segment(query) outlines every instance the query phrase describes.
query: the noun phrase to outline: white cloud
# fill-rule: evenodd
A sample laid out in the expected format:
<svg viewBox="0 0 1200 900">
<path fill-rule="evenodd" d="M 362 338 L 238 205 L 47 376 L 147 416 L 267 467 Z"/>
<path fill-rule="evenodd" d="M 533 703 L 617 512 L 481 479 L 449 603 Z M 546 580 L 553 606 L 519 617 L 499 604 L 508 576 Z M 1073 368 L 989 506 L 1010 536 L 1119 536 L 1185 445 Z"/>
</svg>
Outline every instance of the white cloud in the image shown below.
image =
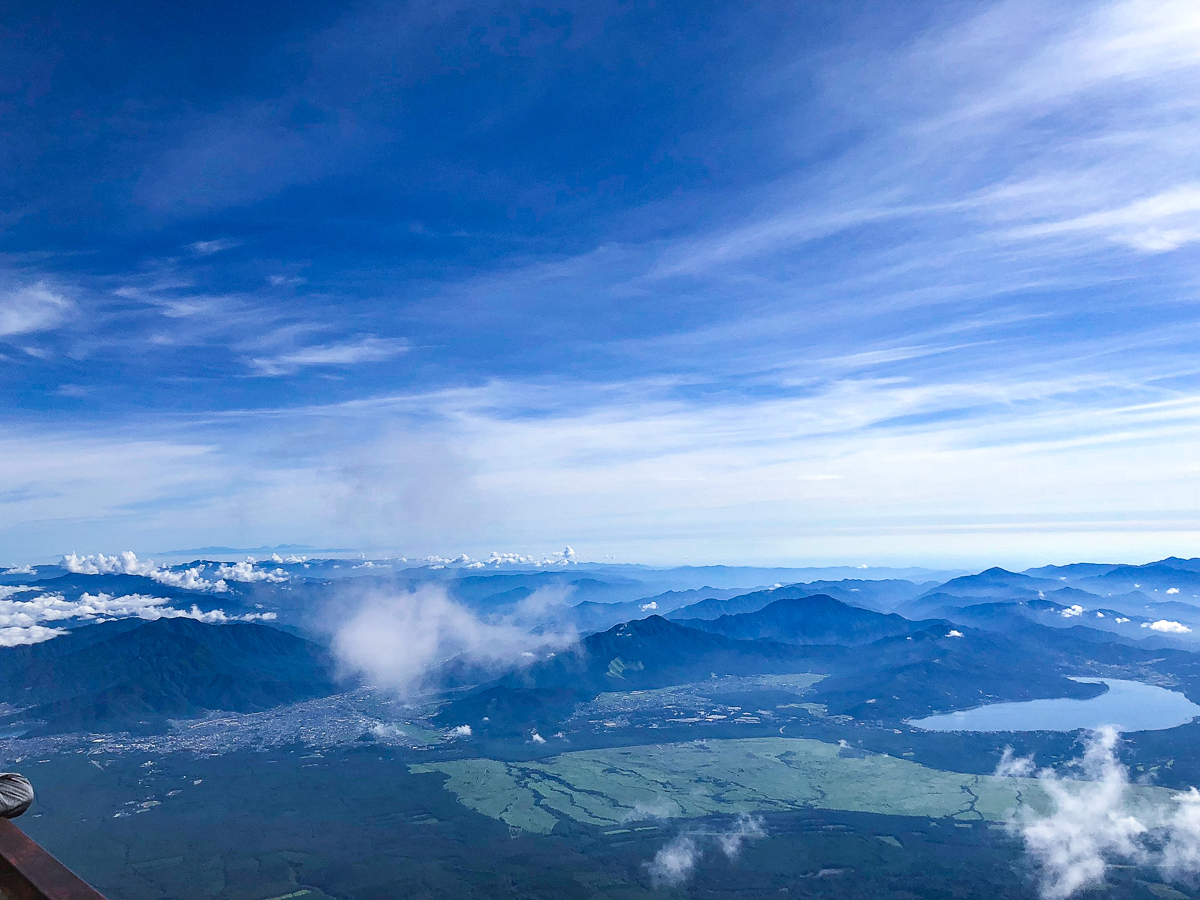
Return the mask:
<svg viewBox="0 0 1200 900">
<path fill-rule="evenodd" d="M 450 730 L 450 734 L 455 737 L 471 737 L 473 732 L 471 725 L 467 724 L 456 726 Z"/>
<path fill-rule="evenodd" d="M 208 624 L 225 624 L 237 622 L 268 622 L 277 620 L 277 614 L 273 612 L 259 613 L 249 613 L 231 616 L 221 609 L 203 611 L 193 604 L 189 609 L 183 610 L 167 606 L 151 606 L 136 612 L 137 617 L 151 621 L 173 618 L 188 618 Z"/>
<path fill-rule="evenodd" d="M 546 744 L 546 739 L 540 735 L 537 731 L 533 731 L 530 738 L 531 742 L 535 744 Z"/>
<path fill-rule="evenodd" d="M 157 610 L 169 604 L 168 599 L 138 594 L 117 597 L 104 593 L 93 595 L 85 592 L 76 600 L 67 600 L 62 594 L 43 594 L 26 600 L 16 601 L 0 601 L 0 625 L 29 625 L 36 622 L 61 621 L 71 619 L 94 620 L 98 618 L 157 617 Z"/>
<path fill-rule="evenodd" d="M 81 557 L 73 553 L 65 554 L 61 564 L 68 572 L 75 574 L 97 575 L 108 574 L 118 574 L 148 576 L 156 567 L 151 561 L 141 562 L 133 551 L 125 551 L 111 557 L 101 553 Z"/>
<path fill-rule="evenodd" d="M 125 551 L 111 557 L 101 553 L 83 556 L 71 553 L 64 556 L 61 565 L 70 573 L 93 575 L 116 574 L 143 576 L 162 584 L 185 590 L 205 592 L 223 592 L 228 590 L 227 584 L 220 577 L 215 582 L 204 578 L 202 565 L 184 569 L 175 569 L 157 566 L 153 561 L 140 561 L 132 551 Z"/>
<path fill-rule="evenodd" d="M 1171 587 L 1165 592 L 1168 594 L 1176 594 L 1181 593 L 1179 589 L 1175 587 Z"/>
<path fill-rule="evenodd" d="M 1076 233 L 1098 233 L 1115 242 L 1123 243 L 1137 250 L 1149 253 L 1170 251 L 1200 239 L 1200 186 L 1182 185 L 1154 196 L 1139 199 L 1120 208 L 1092 212 L 1070 219 L 1020 227 L 1009 233 L 1014 237 L 1037 238 Z"/>
<path fill-rule="evenodd" d="M 125 618 L 138 618 L 150 621 L 166 618 L 189 618 L 211 624 L 276 620 L 277 614 L 273 612 L 244 614 L 231 616 L 222 610 L 201 611 L 195 604 L 186 610 L 171 607 L 169 599 L 140 594 L 117 596 L 105 593 L 93 594 L 85 592 L 75 600 L 68 600 L 62 594 L 45 593 L 19 600 L 0 599 L 0 628 L 4 634 L 0 641 L 3 646 L 39 642 L 64 633 L 61 629 L 46 627 L 42 623 L 73 620 L 83 623 L 108 621 Z"/>
<path fill-rule="evenodd" d="M 962 632 L 956 629 L 952 629 L 947 633 L 946 638 L 961 638 L 964 636 Z"/>
<path fill-rule="evenodd" d="M 197 256 L 207 256 L 211 255 L 235 248 L 241 245 L 240 241 L 232 239 L 213 239 L 215 240 L 197 241 L 189 245 L 189 249 Z"/>
<path fill-rule="evenodd" d="M 344 367 L 389 360 L 406 352 L 408 348 L 406 341 L 368 336 L 355 341 L 322 345 L 315 345 L 268 357 L 253 358 L 251 363 L 258 373 L 265 376 L 289 375 L 308 367 Z"/>
<path fill-rule="evenodd" d="M 1117 617 L 1113 620 L 1118 624 L 1122 624 L 1126 623 L 1130 621 L 1130 619 L 1126 617 Z"/>
<path fill-rule="evenodd" d="M 58 326 L 75 308 L 69 299 L 51 290 L 43 281 L 31 286 L 13 291 L 0 292 L 0 338 L 43 331 Z"/>
<path fill-rule="evenodd" d="M 344 669 L 364 676 L 373 684 L 403 693 L 419 691 L 422 678 L 435 667 L 455 657 L 479 663 L 513 663 L 521 660 L 523 654 L 533 649 L 561 648 L 575 642 L 575 631 L 535 633 L 516 617 L 488 622 L 449 598 L 441 586 L 425 585 L 410 593 L 372 593 L 364 597 L 345 620 L 336 627 L 331 649 Z"/>
<path fill-rule="evenodd" d="M 680 884 L 690 876 L 700 857 L 700 851 L 693 837 L 680 834 L 659 850 L 651 862 L 646 865 L 655 886 L 674 886 Z"/>
<path fill-rule="evenodd" d="M 156 569 L 149 573 L 148 577 L 157 582 L 185 590 L 222 593 L 228 590 L 228 586 L 224 580 L 219 578 L 215 581 L 208 580 L 203 575 L 203 567 L 196 566 L 185 569 L 174 569 L 166 568 Z"/>
<path fill-rule="evenodd" d="M 1160 866 L 1166 876 L 1173 879 L 1192 878 L 1200 871 L 1200 793 L 1194 786 L 1188 791 L 1177 796 L 1177 807 L 1166 826 L 1168 836 L 1163 848 Z"/>
<path fill-rule="evenodd" d="M 1135 806 L 1127 796 L 1128 772 L 1116 756 L 1118 733 L 1108 726 L 1088 735 L 1083 759 L 1074 763 L 1083 778 L 1065 778 L 1046 768 L 1037 774 L 1040 784 L 1050 800 L 1051 810 L 1043 816 L 1026 805 L 1010 826 L 1023 837 L 1026 849 L 1041 871 L 1040 891 L 1045 900 L 1063 900 L 1083 890 L 1103 886 L 1109 865 L 1118 862 L 1157 866 L 1168 879 L 1193 879 L 1200 873 L 1200 796 L 1194 788 L 1163 801 L 1143 796 Z M 1008 749 L 996 774 L 1029 775 L 1033 761 L 1014 758 Z"/>
<path fill-rule="evenodd" d="M 1077 617 L 1082 615 L 1085 610 L 1082 606 L 1076 604 L 1061 610 L 1061 616 L 1065 618 Z"/>
<path fill-rule="evenodd" d="M 1033 774 L 1035 766 L 1032 758 L 1016 756 L 1011 746 L 1006 746 L 1003 751 L 1001 760 L 998 764 L 994 774 L 998 777 L 1028 777 Z"/>
<path fill-rule="evenodd" d="M 387 740 L 393 740 L 405 736 L 405 731 L 396 725 L 388 723 L 377 723 L 372 726 L 371 731 L 372 735 L 378 739 Z"/>
<path fill-rule="evenodd" d="M 655 887 L 676 886 L 688 879 L 703 856 L 705 846 L 714 846 L 731 861 L 737 861 L 746 841 L 762 839 L 768 835 L 762 816 L 741 813 L 726 830 L 718 832 L 694 832 L 677 835 L 659 850 L 651 862 L 645 864 L 650 874 Z"/>
<path fill-rule="evenodd" d="M 1060 778 L 1048 769 L 1039 774 L 1039 781 L 1050 799 L 1054 811 L 1045 816 L 1029 814 L 1019 826 L 1027 850 L 1041 869 L 1041 893 L 1046 900 L 1062 900 L 1083 889 L 1102 885 L 1110 857 L 1141 860 L 1145 853 L 1141 841 L 1148 828 L 1125 810 L 1125 793 L 1128 782 L 1127 772 L 1114 756 L 1117 734 L 1114 728 L 1106 728 L 1092 734 L 1081 765 L 1086 781 L 1072 781 Z"/>
<path fill-rule="evenodd" d="M 0 600 L 4 600 L 19 593 L 34 591 L 39 591 L 42 589 L 34 586 L 17 585 L 15 586 L 6 586 L 0 585 Z"/>
<path fill-rule="evenodd" d="M 854 381 L 825 385 L 799 397 L 753 399 L 701 408 L 666 400 L 643 384 L 613 385 L 608 398 L 583 397 L 578 410 L 563 410 L 539 389 L 515 384 L 308 410 L 247 414 L 244 440 L 171 445 L 111 441 L 62 444 L 48 437 L 0 438 L 0 491 L 15 482 L 63 494 L 37 503 L 0 529 L 6 543 L 30 556 L 63 541 L 62 533 L 160 548 L 161 534 L 178 534 L 179 547 L 234 513 L 256 534 L 291 534 L 309 544 L 432 551 L 422 517 L 428 511 L 441 535 L 470 535 L 482 562 L 501 529 L 512 542 L 536 546 L 545 534 L 578 534 L 592 555 L 647 562 L 678 562 L 682 556 L 728 562 L 814 560 L 855 552 L 868 540 L 890 559 L 943 563 L 954 556 L 989 561 L 1012 554 L 1031 563 L 1044 553 L 1161 552 L 1200 526 L 1174 485 L 1191 477 L 1171 447 L 1200 437 L 1200 397 L 1101 409 L 1072 407 L 1072 392 L 1105 393 L 1103 383 L 919 385 Z M 363 455 L 389 460 L 358 479 L 340 437 L 415 417 L 435 442 L 398 432 L 364 445 Z M 940 420 L 939 412 L 979 407 L 1000 410 L 985 420 Z M 854 477 L 818 482 L 796 480 L 795 473 L 834 467 Z M 285 466 L 261 447 L 295 447 Z M 21 523 L 54 522 L 55 541 Z M 887 423 L 933 417 L 918 430 Z M 148 475 L 130 484 L 128 457 Z M 1112 485 L 1100 504 L 1088 485 Z M 437 467 L 446 455 L 462 463 L 451 471 Z M 105 520 L 105 534 L 77 520 Z M 902 512 L 919 507 L 946 511 L 938 515 Z M 332 436 L 305 447 L 304 434 Z M 722 508 L 717 525 L 704 511 Z"/>
<path fill-rule="evenodd" d="M 8 575 L 35 575 L 37 570 L 32 566 L 28 564 L 15 566 L 4 571 L 3 574 Z"/>
<path fill-rule="evenodd" d="M 735 860 L 739 857 L 743 846 L 748 840 L 757 840 L 766 837 L 765 823 L 762 817 L 741 813 L 728 830 L 716 834 L 717 842 L 721 850 L 728 859 Z"/>
<path fill-rule="evenodd" d="M 39 643 L 67 633 L 62 629 L 35 625 L 26 627 L 14 626 L 0 626 L 0 647 L 11 647 Z"/>
<path fill-rule="evenodd" d="M 1191 628 L 1177 621 L 1165 620 L 1159 620 L 1148 624 L 1148 626 L 1151 630 L 1164 633 L 1175 634 L 1186 634 L 1191 632 Z"/>
<path fill-rule="evenodd" d="M 246 583 L 262 582 L 281 583 L 288 581 L 288 576 L 285 570 L 277 569 L 273 572 L 254 568 L 254 561 L 248 560 L 233 564 L 223 564 L 219 566 L 215 574 L 218 579 Z"/>
</svg>

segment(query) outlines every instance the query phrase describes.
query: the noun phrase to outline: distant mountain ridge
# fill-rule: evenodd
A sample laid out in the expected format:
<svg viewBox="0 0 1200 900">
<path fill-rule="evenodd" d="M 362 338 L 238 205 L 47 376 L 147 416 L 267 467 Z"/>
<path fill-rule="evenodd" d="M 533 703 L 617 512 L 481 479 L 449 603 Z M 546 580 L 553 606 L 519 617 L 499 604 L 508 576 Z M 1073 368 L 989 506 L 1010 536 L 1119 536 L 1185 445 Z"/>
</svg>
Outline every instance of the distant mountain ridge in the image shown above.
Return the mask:
<svg viewBox="0 0 1200 900">
<path fill-rule="evenodd" d="M 939 620 L 916 622 L 851 606 L 828 596 L 784 597 L 759 610 L 716 619 L 678 622 L 655 616 L 628 622 L 588 637 L 574 647 L 466 692 L 438 712 L 443 725 L 468 725 L 484 734 L 516 736 L 533 728 L 556 728 L 578 704 L 607 691 L 637 690 L 705 680 L 713 676 L 813 672 L 829 676 L 812 690 L 811 697 L 833 713 L 886 722 L 998 700 L 1093 696 L 1104 688 L 1069 680 L 1085 659 L 1127 663 L 1154 660 L 1155 651 L 1104 643 L 1111 636 L 1083 629 L 1054 630 L 1018 616 L 1012 635 Z"/>
<path fill-rule="evenodd" d="M 848 605 L 824 594 L 779 599 L 756 611 L 722 616 L 712 620 L 698 619 L 680 619 L 678 624 L 742 640 L 769 640 L 783 643 L 851 646 L 913 631 L 913 623 L 898 615 L 881 613 Z"/>
<path fill-rule="evenodd" d="M 959 596 L 1008 596 L 1021 599 L 1037 596 L 1039 592 L 1058 589 L 1063 585 L 1053 579 L 1037 578 L 1024 574 L 1012 572 L 999 567 L 993 567 L 979 573 L 955 578 L 928 590 L 927 594 L 938 593 Z"/>
<path fill-rule="evenodd" d="M 900 602 L 917 595 L 931 583 L 917 585 L 910 581 L 891 579 L 872 581 L 849 579 L 841 582 L 822 581 L 790 584 L 736 595 L 726 598 L 713 598 L 678 608 L 666 616 L 674 620 L 695 619 L 714 619 L 720 616 L 754 612 L 779 599 L 813 596 L 821 594 L 832 597 L 848 605 L 880 611 L 889 611 Z"/>
<path fill-rule="evenodd" d="M 251 712 L 332 693 L 339 690 L 327 652 L 316 644 L 265 625 L 247 623 L 211 625 L 182 617 L 146 622 L 134 619 L 83 627 L 48 642 L 8 649 L 0 653 L 0 699 L 28 709 L 17 718 L 40 721 L 31 733 L 42 734 L 70 731 L 160 729 L 167 718 L 192 716 L 211 710 Z"/>
</svg>

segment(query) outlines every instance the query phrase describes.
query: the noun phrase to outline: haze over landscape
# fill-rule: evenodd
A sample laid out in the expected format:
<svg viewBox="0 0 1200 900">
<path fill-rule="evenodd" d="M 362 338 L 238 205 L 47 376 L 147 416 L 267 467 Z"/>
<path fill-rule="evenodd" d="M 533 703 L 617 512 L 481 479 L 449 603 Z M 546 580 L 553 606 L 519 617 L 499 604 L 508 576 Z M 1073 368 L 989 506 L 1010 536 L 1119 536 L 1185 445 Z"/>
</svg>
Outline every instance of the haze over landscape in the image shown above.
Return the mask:
<svg viewBox="0 0 1200 900">
<path fill-rule="evenodd" d="M 372 897 L 433 890 L 444 896 L 493 895 L 515 885 L 528 896 L 655 894 L 666 890 L 734 891 L 740 896 L 928 896 L 953 886 L 961 895 L 1066 898 L 1102 885 L 1129 897 L 1174 896 L 1200 876 L 1200 758 L 1192 750 L 1200 718 L 1200 560 L 1172 557 L 1144 565 L 1089 563 L 960 574 L 926 569 L 695 567 L 666 568 L 580 561 L 570 546 L 545 559 L 310 558 L 300 555 L 162 564 L 133 554 L 66 556 L 57 565 L 13 565 L 0 577 L 0 754 L 36 775 L 42 802 L 25 827 L 113 897 Z M 300 832 L 286 822 L 314 785 L 345 799 L 310 813 Z"/>
<path fill-rule="evenodd" d="M 36 794 L 17 826 L 111 900 L 387 900 L 391 898 L 975 900 L 1200 898 L 1200 99 L 1200 6 L 1193 0 L 734 3 L 399 0 L 157 4 L 16 0 L 0 14 L 0 617 L 0 767 L 27 776 Z M 7 869 L 0 839 L 0 893 L 26 896 Z"/>
</svg>

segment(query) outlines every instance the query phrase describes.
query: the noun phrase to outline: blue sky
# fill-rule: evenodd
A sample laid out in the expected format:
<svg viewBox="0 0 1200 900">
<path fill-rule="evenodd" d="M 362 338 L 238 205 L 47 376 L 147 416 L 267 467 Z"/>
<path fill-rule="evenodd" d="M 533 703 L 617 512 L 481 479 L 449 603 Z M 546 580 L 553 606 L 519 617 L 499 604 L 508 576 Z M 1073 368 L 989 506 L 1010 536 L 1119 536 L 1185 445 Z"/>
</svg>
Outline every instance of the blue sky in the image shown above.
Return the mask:
<svg viewBox="0 0 1200 900">
<path fill-rule="evenodd" d="M 82 552 L 300 543 L 398 553 L 550 552 L 569 542 L 583 558 L 657 562 L 1014 564 L 1195 554 L 1200 527 L 1200 340 L 1196 266 L 1200 234 L 1200 6 L 1177 0 L 1121 0 L 1103 3 L 602 3 L 538 7 L 488 3 L 28 4 L 5 15 L 0 72 L 0 562 Z"/>
</svg>

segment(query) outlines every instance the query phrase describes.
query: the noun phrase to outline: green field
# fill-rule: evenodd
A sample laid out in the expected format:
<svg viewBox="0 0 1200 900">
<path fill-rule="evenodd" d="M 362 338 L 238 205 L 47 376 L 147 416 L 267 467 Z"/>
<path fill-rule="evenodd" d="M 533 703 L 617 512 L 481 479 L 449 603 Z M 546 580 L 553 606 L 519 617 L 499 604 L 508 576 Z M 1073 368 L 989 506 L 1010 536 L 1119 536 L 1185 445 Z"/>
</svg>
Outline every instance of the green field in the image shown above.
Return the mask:
<svg viewBox="0 0 1200 900">
<path fill-rule="evenodd" d="M 449 776 L 446 786 L 465 806 L 527 831 L 548 833 L 561 817 L 602 827 L 647 818 L 689 818 L 721 813 L 792 810 L 810 808 L 909 816 L 950 817 L 965 821 L 1003 821 L 1024 801 L 1041 807 L 1045 797 L 1035 779 L 1000 778 L 943 771 L 886 755 L 848 753 L 837 745 L 795 737 L 707 741 L 571 752 L 536 762 L 515 763 L 481 759 L 458 760 L 411 766 L 413 773 L 442 772 Z"/>
</svg>

